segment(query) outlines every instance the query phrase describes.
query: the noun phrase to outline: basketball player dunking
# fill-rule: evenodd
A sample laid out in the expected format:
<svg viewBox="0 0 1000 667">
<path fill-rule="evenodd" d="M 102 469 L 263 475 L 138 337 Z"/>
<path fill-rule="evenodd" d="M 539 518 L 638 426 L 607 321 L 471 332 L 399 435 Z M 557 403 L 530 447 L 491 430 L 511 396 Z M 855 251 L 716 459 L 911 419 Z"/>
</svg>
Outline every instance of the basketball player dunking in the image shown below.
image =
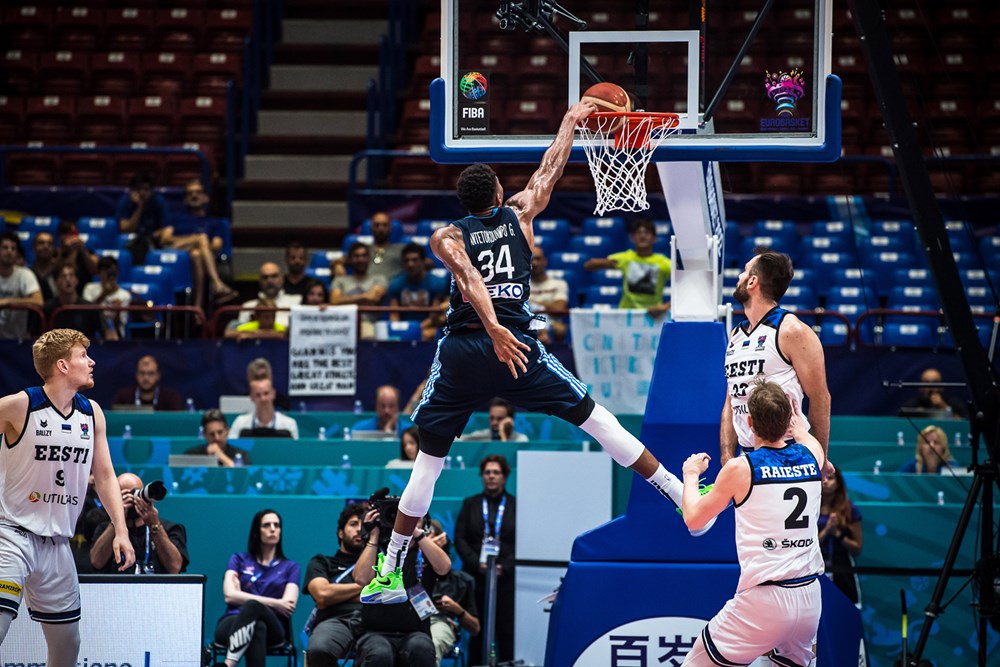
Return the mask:
<svg viewBox="0 0 1000 667">
<path fill-rule="evenodd" d="M 505 201 L 503 189 L 493 169 L 481 163 L 465 168 L 458 180 L 457 196 L 470 215 L 434 232 L 429 245 L 453 275 L 447 332 L 441 339 L 422 398 L 412 417 L 419 430 L 419 452 L 401 500 L 385 559 L 380 558 L 376 576 L 361 593 L 362 602 L 394 603 L 407 600 L 397 566 L 402 563 L 419 519 L 428 512 L 436 482 L 453 441 L 462 432 L 473 410 L 496 395 L 528 410 L 549 413 L 577 425 L 597 440 L 620 465 L 633 469 L 676 505 L 680 504 L 682 485 L 609 411 L 594 402 L 583 384 L 560 364 L 537 339 L 536 331 L 544 325 L 528 309 L 533 239 L 532 220 L 545 208 L 568 159 L 577 124 L 596 109 L 591 102 L 579 102 L 567 110 L 556 136 L 524 190 Z M 497 546 L 484 539 L 483 555 Z"/>
<path fill-rule="evenodd" d="M 55 329 L 40 336 L 32 346 L 34 366 L 45 384 L 0 398 L 0 589 L 0 645 L 19 610 L 22 595 L 27 600 L 30 617 L 41 623 L 48 649 L 46 665 L 50 667 L 76 667 L 80 643 L 79 622 L 81 611 L 79 584 L 69 540 L 73 536 L 92 469 L 97 492 L 116 530 L 113 546 L 116 562 L 123 562 L 122 571 L 134 564 L 135 556 L 126 529 L 120 488 L 114 473 L 106 436 L 105 419 L 100 407 L 77 392 L 94 387 L 94 362 L 88 355 L 89 340 L 82 333 L 69 329 Z"/>
<path fill-rule="evenodd" d="M 685 659 L 684 666 L 746 665 L 766 654 L 775 665 L 800 666 L 810 665 L 822 607 L 821 591 L 817 580 L 824 572 L 824 562 L 816 537 L 822 491 L 821 471 L 826 459 L 821 444 L 809 434 L 799 410 L 778 384 L 768 381 L 748 388 L 748 419 L 755 449 L 725 464 L 708 494 L 699 494 L 699 479 L 708 466 L 709 456 L 703 452 L 690 456 L 683 466 L 684 491 L 682 508 L 685 522 L 692 529 L 703 525 L 724 510 L 730 502 L 735 503 L 737 553 L 741 571 L 736 594 L 708 624 Z"/>
<path fill-rule="evenodd" d="M 726 353 L 725 368 L 728 386 L 728 395 L 722 413 L 720 433 L 720 465 L 724 466 L 731 457 L 753 449 L 753 435 L 748 422 L 747 394 L 758 378 L 775 382 L 791 397 L 801 405 L 804 395 L 809 397 L 809 419 L 804 424 L 821 444 L 825 458 L 828 452 L 831 401 L 826 381 L 824 350 L 816 333 L 793 314 L 778 305 L 793 277 L 792 260 L 786 255 L 759 247 L 740 275 L 734 296 L 744 307 L 746 317 L 731 333 Z M 832 472 L 832 466 L 826 464 L 825 473 Z"/>
</svg>

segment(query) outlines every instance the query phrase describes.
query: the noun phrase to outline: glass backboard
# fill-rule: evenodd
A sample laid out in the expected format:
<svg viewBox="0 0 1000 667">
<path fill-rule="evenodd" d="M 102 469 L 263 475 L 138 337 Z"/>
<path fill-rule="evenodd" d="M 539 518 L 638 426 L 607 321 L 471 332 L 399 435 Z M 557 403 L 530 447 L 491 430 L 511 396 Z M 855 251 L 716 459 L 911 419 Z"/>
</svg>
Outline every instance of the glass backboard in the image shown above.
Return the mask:
<svg viewBox="0 0 1000 667">
<path fill-rule="evenodd" d="M 720 3 L 706 12 L 702 1 L 648 0 L 648 14 L 641 11 L 643 3 L 608 0 L 566 0 L 563 5 L 543 0 L 441 0 L 441 78 L 431 83 L 431 156 L 439 162 L 535 162 L 550 142 L 565 109 L 598 79 L 617 83 L 632 95 L 635 109 L 680 114 L 682 131 L 665 141 L 654 156 L 654 161 L 833 161 L 840 156 L 840 81 L 830 74 L 831 0 L 777 0 L 763 16 L 757 3 Z M 582 149 L 574 149 L 573 161 L 583 161 Z"/>
</svg>

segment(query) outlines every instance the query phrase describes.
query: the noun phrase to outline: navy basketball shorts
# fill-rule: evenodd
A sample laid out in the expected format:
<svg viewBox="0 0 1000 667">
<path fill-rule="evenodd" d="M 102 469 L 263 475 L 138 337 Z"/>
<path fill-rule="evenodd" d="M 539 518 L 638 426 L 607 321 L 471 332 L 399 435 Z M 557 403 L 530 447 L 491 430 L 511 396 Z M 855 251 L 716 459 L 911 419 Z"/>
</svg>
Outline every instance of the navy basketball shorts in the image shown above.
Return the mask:
<svg viewBox="0 0 1000 667">
<path fill-rule="evenodd" d="M 473 411 L 494 397 L 500 397 L 525 410 L 559 416 L 567 415 L 588 398 L 586 385 L 569 372 L 534 336 L 512 328 L 512 333 L 530 348 L 527 352 L 527 373 L 518 370 L 518 379 L 512 376 L 508 367 L 497 358 L 490 338 L 484 329 L 450 331 L 439 340 L 437 352 L 420 402 L 412 415 L 413 422 L 422 429 L 443 439 L 453 440 L 463 432 Z M 568 420 L 582 423 L 583 419 Z"/>
</svg>

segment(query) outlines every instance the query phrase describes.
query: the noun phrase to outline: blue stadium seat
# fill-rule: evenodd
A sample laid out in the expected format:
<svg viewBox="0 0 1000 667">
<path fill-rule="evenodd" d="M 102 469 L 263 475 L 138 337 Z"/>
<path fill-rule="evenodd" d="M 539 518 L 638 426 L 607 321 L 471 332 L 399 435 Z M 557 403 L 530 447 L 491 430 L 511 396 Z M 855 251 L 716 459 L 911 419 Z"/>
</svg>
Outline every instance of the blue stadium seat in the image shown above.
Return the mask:
<svg viewBox="0 0 1000 667">
<path fill-rule="evenodd" d="M 846 268 L 853 267 L 856 261 L 853 253 L 839 252 L 828 252 L 815 251 L 800 255 L 799 262 L 805 267 L 814 269 L 818 275 L 826 275 L 829 271 L 840 268 Z"/>
<path fill-rule="evenodd" d="M 892 285 L 897 269 L 920 268 L 913 255 L 908 253 L 886 252 L 868 253 L 862 252 L 862 266 L 866 271 L 871 270 L 875 275 L 877 285 Z"/>
<path fill-rule="evenodd" d="M 888 323 L 883 326 L 882 343 L 887 346 L 902 347 L 934 347 L 937 343 L 936 329 L 926 324 L 918 323 L 906 324 Z"/>
<path fill-rule="evenodd" d="M 154 302 L 155 306 L 173 302 L 172 298 L 168 303 L 166 295 L 172 295 L 174 291 L 174 280 L 170 266 L 156 265 L 143 265 L 141 266 L 133 266 L 128 277 L 128 282 L 134 286 L 139 285 L 148 285 L 155 289 L 147 290 L 148 294 L 145 298 Z M 133 290 L 133 294 L 142 294 Z"/>
<path fill-rule="evenodd" d="M 967 269 L 959 271 L 961 283 L 967 288 L 975 286 L 984 287 L 988 287 L 992 281 L 988 272 L 982 269 Z"/>
<path fill-rule="evenodd" d="M 146 258 L 147 266 L 157 265 L 168 267 L 172 275 L 172 291 L 176 293 L 189 291 L 192 287 L 192 277 L 190 255 L 186 250 L 158 250 L 149 250 Z"/>
<path fill-rule="evenodd" d="M 332 261 L 344 255 L 341 250 L 316 250 L 311 252 L 310 256 L 309 265 L 310 268 L 329 268 Z"/>
<path fill-rule="evenodd" d="M 862 269 L 854 267 L 834 269 L 825 274 L 825 278 L 819 291 L 825 296 L 829 293 L 831 289 L 838 287 L 854 287 L 861 288 L 863 287 L 874 288 L 874 278 L 867 275 Z M 796 270 L 796 279 L 798 276 L 798 270 Z"/>
<path fill-rule="evenodd" d="M 124 277 L 129 276 L 133 265 L 131 253 L 127 250 L 111 249 L 101 249 L 96 251 L 99 258 L 105 256 L 114 257 L 118 263 L 118 270 L 119 276 Z"/>
<path fill-rule="evenodd" d="M 742 268 L 732 267 L 723 268 L 722 277 L 723 286 L 735 287 L 738 283 L 739 276 L 742 272 Z M 796 268 L 794 281 L 798 282 L 799 276 L 799 270 Z"/>
<path fill-rule="evenodd" d="M 129 233 L 119 233 L 117 239 L 117 249 L 128 249 L 130 244 L 137 238 L 137 234 L 134 231 Z"/>
<path fill-rule="evenodd" d="M 855 300 L 845 300 L 835 299 L 831 301 L 829 299 L 825 306 L 826 310 L 837 312 L 844 316 L 853 324 L 862 313 L 869 309 L 867 305 L 863 302 Z"/>
<path fill-rule="evenodd" d="M 846 252 L 851 249 L 851 245 L 848 240 L 841 236 L 812 236 L 804 238 L 799 242 L 798 247 L 799 256 L 804 256 L 808 254 L 839 252 L 838 253 Z"/>
<path fill-rule="evenodd" d="M 886 286 L 885 294 L 889 294 L 894 287 L 905 287 L 909 286 L 933 288 L 934 284 L 933 278 L 930 270 L 925 268 L 908 268 L 894 270 L 892 283 Z"/>
<path fill-rule="evenodd" d="M 806 315 L 804 311 L 810 311 L 815 309 L 815 306 L 807 303 L 800 303 L 789 300 L 787 303 L 781 303 L 782 307 L 793 313 L 804 323 L 809 326 L 812 326 L 816 324 L 816 316 L 812 315 Z"/>
<path fill-rule="evenodd" d="M 588 217 L 583 219 L 582 233 L 586 236 L 602 236 L 608 239 L 614 248 L 624 248 L 628 237 L 628 230 L 624 218 L 618 217 Z"/>
<path fill-rule="evenodd" d="M 51 234 L 54 238 L 58 239 L 57 229 L 61 218 L 52 216 L 26 216 L 21 219 L 18 229 L 20 231 L 26 231 L 34 233 L 44 231 Z"/>
<path fill-rule="evenodd" d="M 591 286 L 601 286 L 605 285 L 614 286 L 622 286 L 623 282 L 623 272 L 618 269 L 602 269 L 602 270 L 591 272 L 590 277 Z"/>
<path fill-rule="evenodd" d="M 971 286 L 966 288 L 966 296 L 971 306 L 981 306 L 987 308 L 994 306 L 996 303 L 992 290 L 987 286 Z"/>
<path fill-rule="evenodd" d="M 590 257 L 577 252 L 565 252 L 556 252 L 549 256 L 549 267 L 553 269 L 570 269 L 582 272 L 584 263 Z"/>
<path fill-rule="evenodd" d="M 881 221 L 872 221 L 870 229 L 872 235 L 904 236 L 910 238 L 911 240 L 916 238 L 916 229 L 914 223 L 908 220 L 883 220 Z"/>
<path fill-rule="evenodd" d="M 808 286 L 802 285 L 791 284 L 787 289 L 782 301 L 787 301 L 802 304 L 809 309 L 816 309 L 819 305 L 818 298 L 812 289 Z"/>
<path fill-rule="evenodd" d="M 820 328 L 819 337 L 822 344 L 833 346 L 841 346 L 848 344 L 848 337 L 850 332 L 849 325 L 841 321 L 834 321 L 829 319 L 822 322 Z"/>
<path fill-rule="evenodd" d="M 988 236 L 979 240 L 979 250 L 986 262 L 987 266 L 994 267 L 1000 265 L 1000 236 Z"/>
<path fill-rule="evenodd" d="M 153 283 L 135 282 L 130 282 L 120 283 L 123 288 L 128 290 L 133 296 L 133 301 L 147 302 L 153 305 L 168 305 L 163 291 L 158 284 Z"/>
<path fill-rule="evenodd" d="M 794 258 L 796 255 L 794 241 L 790 241 L 778 236 L 748 236 L 742 240 L 740 247 L 740 255 L 746 257 L 746 262 L 754 256 L 754 249 L 758 247 L 766 247 L 774 251 L 788 254 Z"/>
<path fill-rule="evenodd" d="M 840 238 L 846 243 L 850 243 L 853 239 L 853 229 L 849 223 L 842 221 L 818 221 L 811 224 L 809 236 L 814 237 L 836 237 Z"/>
<path fill-rule="evenodd" d="M 604 258 L 615 252 L 625 249 L 620 244 L 616 244 L 610 239 L 604 236 L 592 235 L 578 235 L 571 238 L 569 246 L 570 251 L 582 254 L 589 258 Z"/>
<path fill-rule="evenodd" d="M 566 237 L 568 239 L 572 232 L 570 224 L 567 219 L 559 218 L 549 218 L 547 219 L 535 219 L 533 222 L 533 228 L 536 233 L 548 235 L 558 235 Z"/>
<path fill-rule="evenodd" d="M 428 236 L 432 235 L 438 228 L 444 227 L 449 225 L 451 221 L 443 220 L 438 220 L 424 219 L 417 222 L 415 230 L 415 233 L 419 235 Z"/>
<path fill-rule="evenodd" d="M 119 228 L 118 221 L 112 218 L 83 217 L 78 219 L 77 225 L 78 229 L 81 234 L 89 234 L 94 248 L 100 249 L 115 248 L 117 245 L 117 237 L 119 233 Z"/>
<path fill-rule="evenodd" d="M 882 252 L 886 251 L 893 252 L 912 252 L 914 248 L 912 243 L 908 243 L 903 236 L 883 235 L 871 236 L 860 244 L 868 252 Z"/>
<path fill-rule="evenodd" d="M 346 255 L 349 247 L 356 242 L 360 242 L 370 247 L 374 242 L 372 235 L 350 234 L 345 237 L 342 246 L 342 252 Z"/>
<path fill-rule="evenodd" d="M 584 305 L 587 307 L 598 305 L 611 305 L 616 306 L 620 303 L 622 296 L 622 286 L 599 285 L 595 285 L 587 288 Z"/>
<path fill-rule="evenodd" d="M 931 326 L 936 327 L 941 323 L 940 306 L 934 302 L 925 302 L 923 303 L 916 303 L 904 304 L 891 309 L 910 314 L 888 315 L 885 318 L 886 323 L 905 324 L 919 323 Z M 935 313 L 934 315 L 917 315 L 911 314 L 920 312 Z"/>
<path fill-rule="evenodd" d="M 768 236 L 781 238 L 781 244 L 787 247 L 793 247 L 797 245 L 798 237 L 798 229 L 794 222 L 782 220 L 758 220 L 752 224 L 750 235 L 757 237 Z"/>
<path fill-rule="evenodd" d="M 331 288 L 332 284 L 332 273 L 330 267 L 310 267 L 305 270 L 306 275 L 323 283 L 328 292 Z"/>
<path fill-rule="evenodd" d="M 978 268 L 982 268 L 980 264 L 978 256 L 972 252 L 961 252 L 953 250 L 953 255 L 956 265 L 959 270 L 969 270 Z"/>
<path fill-rule="evenodd" d="M 568 292 L 568 306 L 572 308 L 577 306 L 580 302 L 581 296 L 582 281 L 581 272 L 571 269 L 555 269 L 549 268 L 546 273 L 549 278 L 555 278 L 564 280 L 567 284 Z"/>
<path fill-rule="evenodd" d="M 561 234 L 549 234 L 551 233 L 542 234 L 536 233 L 534 237 L 535 245 L 543 249 L 547 256 L 554 252 L 558 252 L 566 250 L 568 246 L 569 237 Z"/>
<path fill-rule="evenodd" d="M 389 242 L 394 243 L 402 242 L 404 234 L 403 226 L 401 222 L 397 220 L 391 220 L 391 229 L 389 237 Z M 371 219 L 365 219 L 359 226 L 358 234 L 362 236 L 371 236 Z"/>
<path fill-rule="evenodd" d="M 948 232 L 949 243 L 953 252 L 960 252 L 964 254 L 970 254 L 975 252 L 975 243 L 970 233 L 963 231 L 958 233 L 952 232 Z"/>
<path fill-rule="evenodd" d="M 796 266 L 794 269 L 794 276 L 791 284 L 806 286 L 814 290 L 814 292 L 817 291 L 817 286 L 816 273 L 815 269 L 805 267 L 801 267 Z"/>
<path fill-rule="evenodd" d="M 673 228 L 670 220 L 655 220 L 653 221 L 656 233 L 658 239 L 669 238 L 672 234 Z"/>
<path fill-rule="evenodd" d="M 899 308 L 910 305 L 923 304 L 935 304 L 939 303 L 938 295 L 934 287 L 910 285 L 911 286 L 898 286 L 894 287 L 889 295 L 888 303 L 888 307 L 892 309 Z M 935 310 L 939 307 L 935 305 Z"/>
<path fill-rule="evenodd" d="M 446 281 L 446 282 L 450 287 L 451 279 L 451 273 L 445 268 L 441 267 L 437 267 L 430 270 L 429 273 L 433 275 Z"/>
<path fill-rule="evenodd" d="M 826 292 L 826 300 L 827 304 L 833 303 L 852 302 L 856 302 L 864 304 L 867 308 L 871 309 L 878 308 L 880 303 L 878 295 L 872 287 L 859 285 L 839 285 L 831 286 Z"/>
</svg>

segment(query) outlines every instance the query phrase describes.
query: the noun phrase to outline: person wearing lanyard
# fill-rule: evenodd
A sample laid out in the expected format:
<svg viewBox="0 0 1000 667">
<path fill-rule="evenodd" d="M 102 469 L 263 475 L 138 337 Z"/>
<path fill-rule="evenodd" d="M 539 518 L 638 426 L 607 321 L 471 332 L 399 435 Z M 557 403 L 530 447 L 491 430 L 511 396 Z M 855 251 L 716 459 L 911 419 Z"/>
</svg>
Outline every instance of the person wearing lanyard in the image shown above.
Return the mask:
<svg viewBox="0 0 1000 667">
<path fill-rule="evenodd" d="M 456 520 L 454 537 L 456 548 L 463 564 L 463 570 L 474 577 L 476 584 L 476 605 L 481 612 L 484 624 L 490 622 L 485 605 L 486 571 L 487 558 L 491 555 L 497 556 L 497 592 L 494 622 L 498 661 L 514 660 L 514 604 L 515 584 L 514 561 L 515 554 L 516 498 L 505 491 L 505 482 L 511 468 L 503 455 L 488 455 L 481 460 L 480 465 L 483 493 L 466 498 Z M 470 640 L 470 655 L 477 660 L 482 654 L 482 641 L 486 631 Z"/>
<path fill-rule="evenodd" d="M 360 586 L 354 582 L 353 573 L 358 558 L 365 545 L 362 535 L 362 520 L 369 507 L 361 503 L 351 503 L 343 509 L 338 520 L 337 532 L 340 548 L 334 556 L 318 554 L 311 559 L 306 570 L 305 579 L 306 593 L 314 599 L 316 606 L 306 624 L 306 632 L 309 636 L 306 662 L 312 667 L 336 667 L 349 651 L 358 633 L 361 620 Z"/>
<path fill-rule="evenodd" d="M 143 480 L 133 473 L 122 473 L 118 478 L 123 500 L 129 537 L 136 554 L 136 565 L 121 574 L 177 574 L 185 571 L 189 561 L 186 545 L 186 528 L 181 524 L 162 520 L 153 500 L 146 501 L 136 496 L 133 491 L 144 488 Z M 106 521 L 95 530 L 93 544 L 90 553 L 91 564 L 98 573 L 115 574 L 120 573 L 112 556 L 111 543 L 114 530 L 109 530 L 110 522 Z"/>
<path fill-rule="evenodd" d="M 290 636 L 290 619 L 298 601 L 300 568 L 296 562 L 285 557 L 282 546 L 282 523 L 279 513 L 270 509 L 262 509 L 255 514 L 251 522 L 247 550 L 231 555 L 224 577 L 223 589 L 227 610 L 216 626 L 215 641 L 227 647 L 225 667 L 233 667 L 244 656 L 247 667 L 265 667 L 267 646 L 282 645 Z"/>
</svg>

